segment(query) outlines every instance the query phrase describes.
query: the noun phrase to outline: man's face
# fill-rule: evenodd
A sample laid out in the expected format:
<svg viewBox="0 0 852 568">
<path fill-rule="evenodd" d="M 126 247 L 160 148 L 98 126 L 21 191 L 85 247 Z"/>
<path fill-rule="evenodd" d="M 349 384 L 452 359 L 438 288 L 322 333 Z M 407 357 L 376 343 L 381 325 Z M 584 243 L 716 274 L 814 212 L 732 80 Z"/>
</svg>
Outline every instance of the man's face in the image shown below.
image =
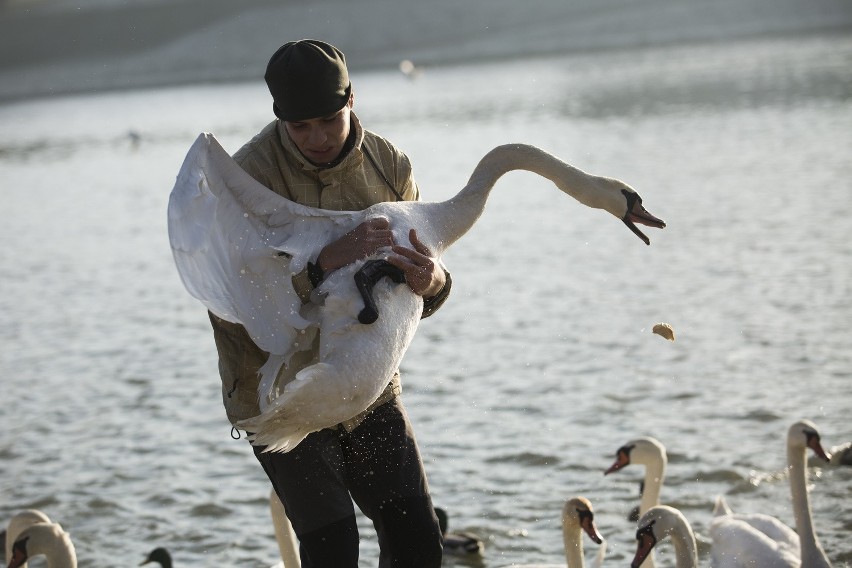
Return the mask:
<svg viewBox="0 0 852 568">
<path fill-rule="evenodd" d="M 344 107 L 335 113 L 327 116 L 299 121 L 285 121 L 286 130 L 302 155 L 315 165 L 326 165 L 338 158 L 350 133 L 350 114 L 353 104 L 353 99 L 351 95 L 349 100 Z"/>
</svg>

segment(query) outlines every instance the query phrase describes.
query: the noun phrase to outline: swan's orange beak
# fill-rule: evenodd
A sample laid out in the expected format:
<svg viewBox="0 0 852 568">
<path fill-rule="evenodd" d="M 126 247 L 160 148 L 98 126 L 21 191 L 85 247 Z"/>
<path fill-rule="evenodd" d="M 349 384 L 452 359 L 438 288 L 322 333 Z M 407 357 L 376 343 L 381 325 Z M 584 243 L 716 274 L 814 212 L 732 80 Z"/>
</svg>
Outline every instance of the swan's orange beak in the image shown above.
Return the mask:
<svg viewBox="0 0 852 568">
<path fill-rule="evenodd" d="M 631 568 L 638 568 L 650 554 L 656 543 L 656 538 L 652 531 L 653 522 L 651 525 L 641 528 L 637 532 L 636 538 L 637 540 L 637 550 L 631 564 Z"/>
<path fill-rule="evenodd" d="M 831 461 L 830 460 L 830 456 L 826 453 L 821 444 L 820 439 L 818 435 L 808 435 L 808 447 L 821 459 L 827 462 Z"/>
<path fill-rule="evenodd" d="M 644 208 L 642 204 L 642 199 L 637 193 L 626 190 L 621 190 L 627 200 L 627 212 L 622 220 L 628 228 L 648 245 L 650 245 L 650 239 L 637 228 L 635 224 L 636 223 L 656 228 L 665 228 L 665 222 L 653 215 Z"/>
<path fill-rule="evenodd" d="M 594 522 L 593 514 L 589 511 L 583 511 L 580 517 L 580 524 L 582 528 L 587 534 L 591 540 L 598 544 L 602 544 L 603 540 Z"/>
<path fill-rule="evenodd" d="M 616 451 L 616 458 L 614 462 L 604 473 L 604 476 L 617 471 L 629 465 L 630 463 L 630 451 L 633 446 L 625 446 Z"/>
</svg>

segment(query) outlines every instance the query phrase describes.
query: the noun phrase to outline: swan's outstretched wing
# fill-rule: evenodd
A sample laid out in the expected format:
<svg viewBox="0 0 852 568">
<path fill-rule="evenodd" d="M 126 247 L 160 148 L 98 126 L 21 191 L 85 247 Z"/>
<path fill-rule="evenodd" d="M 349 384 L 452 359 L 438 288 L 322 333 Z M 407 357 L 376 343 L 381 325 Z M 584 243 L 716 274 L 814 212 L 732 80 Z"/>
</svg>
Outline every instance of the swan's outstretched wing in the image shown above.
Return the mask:
<svg viewBox="0 0 852 568">
<path fill-rule="evenodd" d="M 191 147 L 181 168 L 169 200 L 168 225 L 171 246 L 180 277 L 188 292 L 220 318 L 243 325 L 257 345 L 266 351 L 289 358 L 298 348 L 297 336 L 313 324 L 300 314 L 301 302 L 292 285 L 292 275 L 301 271 L 319 252 L 324 245 L 346 232 L 356 221 L 357 212 L 335 212 L 305 207 L 276 194 L 252 178 L 232 159 L 211 134 L 202 132 Z"/>
</svg>

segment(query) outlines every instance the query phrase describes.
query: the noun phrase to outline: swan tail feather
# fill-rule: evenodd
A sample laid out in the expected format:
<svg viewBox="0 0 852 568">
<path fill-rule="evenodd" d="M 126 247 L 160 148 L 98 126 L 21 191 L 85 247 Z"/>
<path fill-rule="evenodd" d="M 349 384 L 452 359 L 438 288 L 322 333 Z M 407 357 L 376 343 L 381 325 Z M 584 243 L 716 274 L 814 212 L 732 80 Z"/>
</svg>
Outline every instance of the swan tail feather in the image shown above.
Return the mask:
<svg viewBox="0 0 852 568">
<path fill-rule="evenodd" d="M 264 452 L 287 452 L 293 449 L 310 433 L 333 426 L 351 418 L 358 413 L 359 404 L 366 407 L 361 401 L 353 401 L 343 398 L 338 369 L 333 365 L 321 362 L 301 370 L 292 381 L 286 384 L 278 396 L 274 398 L 258 416 L 237 422 L 236 427 L 245 431 L 254 446 L 265 446 Z"/>
<path fill-rule="evenodd" d="M 732 514 L 732 511 L 728 505 L 723 495 L 719 495 L 716 499 L 713 514 L 714 517 L 724 516 Z"/>
</svg>

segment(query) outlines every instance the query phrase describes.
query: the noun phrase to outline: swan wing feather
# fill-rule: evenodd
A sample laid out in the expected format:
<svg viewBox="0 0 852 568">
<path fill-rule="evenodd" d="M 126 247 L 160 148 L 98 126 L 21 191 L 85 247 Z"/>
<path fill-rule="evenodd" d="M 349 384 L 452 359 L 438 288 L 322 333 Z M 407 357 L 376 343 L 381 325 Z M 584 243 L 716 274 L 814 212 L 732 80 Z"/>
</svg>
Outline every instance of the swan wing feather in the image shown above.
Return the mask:
<svg viewBox="0 0 852 568">
<path fill-rule="evenodd" d="M 292 284 L 292 275 L 301 271 L 335 235 L 344 233 L 355 220 L 352 212 L 333 212 L 301 206 L 269 190 L 244 171 L 227 153 L 212 134 L 202 132 L 188 151 L 169 199 L 168 226 L 171 248 L 180 277 L 187 291 L 218 317 L 244 326 L 257 345 L 266 351 L 288 357 L 299 348 L 296 341 L 299 333 L 315 324 L 300 313 L 301 301 Z"/>
<path fill-rule="evenodd" d="M 779 568 L 798 567 L 798 541 L 792 549 L 789 543 L 772 538 L 764 531 L 773 524 L 761 520 L 756 523 L 761 529 L 737 515 L 716 516 L 711 522 L 710 528 L 713 544 L 711 551 L 713 567 L 722 568 L 734 568 L 756 566 L 771 568 Z M 770 533 L 779 532 L 778 527 L 769 529 Z"/>
</svg>

